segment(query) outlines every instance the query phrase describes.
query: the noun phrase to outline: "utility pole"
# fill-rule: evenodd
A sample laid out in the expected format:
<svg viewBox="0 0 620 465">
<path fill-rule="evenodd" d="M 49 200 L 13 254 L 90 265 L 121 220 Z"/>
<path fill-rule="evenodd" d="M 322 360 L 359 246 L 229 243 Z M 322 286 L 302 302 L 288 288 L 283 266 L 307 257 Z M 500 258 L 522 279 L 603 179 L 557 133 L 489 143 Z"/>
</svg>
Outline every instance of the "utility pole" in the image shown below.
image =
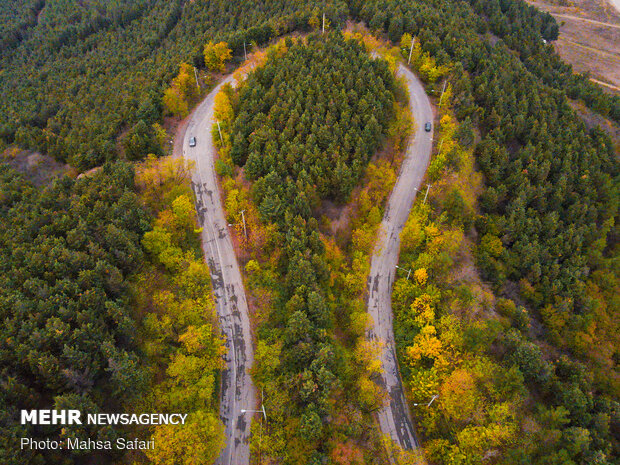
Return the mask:
<svg viewBox="0 0 620 465">
<path fill-rule="evenodd" d="M 247 243 L 248 236 L 247 238 L 247 234 L 245 218 L 244 214 L 245 210 L 243 210 L 239 213 L 241 213 L 243 222 L 244 232 L 245 238 Z"/>
<path fill-rule="evenodd" d="M 260 423 L 259 443 L 259 465 L 262 465 L 262 433 L 263 425 L 264 424 Z M 262 402 L 262 408 L 265 418 L 265 422 L 266 420 L 266 415 L 264 411 L 264 405 Z"/>
<path fill-rule="evenodd" d="M 246 409 L 242 409 L 239 411 L 243 414 L 248 413 L 263 413 L 265 421 L 267 421 L 267 418 L 264 406 L 263 390 L 261 390 L 261 409 L 257 410 Z"/>
<path fill-rule="evenodd" d="M 264 391 L 262 387 L 261 389 L 261 408 L 266 422 L 267 419 L 264 404 Z"/>
<path fill-rule="evenodd" d="M 216 121 L 217 125 L 220 138 L 222 145 L 223 143 L 223 139 L 221 131 L 221 129 L 219 121 Z"/>
<path fill-rule="evenodd" d="M 408 279 L 409 279 L 411 271 L 411 269 L 408 269 L 408 270 L 404 268 L 400 267 L 397 264 L 396 267 L 398 269 L 400 269 L 408 271 L 407 278 Z"/>
<path fill-rule="evenodd" d="M 244 60 L 247 61 L 247 56 L 246 43 L 244 40 Z"/>
<path fill-rule="evenodd" d="M 410 47 L 410 51 L 407 64 L 410 64 L 410 62 L 415 41 L 415 37 L 412 37 L 411 45 Z"/>
<path fill-rule="evenodd" d="M 430 184 L 427 184 L 427 188 L 423 202 L 423 204 L 425 204 L 427 197 L 429 191 L 431 186 Z"/>
<path fill-rule="evenodd" d="M 442 91 L 439 102 L 438 106 L 441 106 L 442 100 L 445 90 L 447 84 L 447 80 L 448 79 L 444 80 L 444 83 Z"/>
<path fill-rule="evenodd" d="M 243 414 L 250 412 L 248 413 L 263 413 L 264 419 L 266 424 L 267 418 L 264 405 L 264 400 L 263 389 L 261 389 L 261 409 L 259 410 L 253 410 L 243 409 L 239 411 Z M 262 463 L 261 452 L 262 454 L 262 422 L 261 424 L 260 434 L 259 441 L 259 464 Z"/>
<path fill-rule="evenodd" d="M 197 88 L 200 89 L 200 86 L 198 80 L 196 67 L 194 67 L 195 78 L 196 82 Z"/>
<path fill-rule="evenodd" d="M 440 143 L 438 149 L 438 153 L 440 153 L 440 152 L 444 138 L 443 137 L 440 141 Z"/>
<path fill-rule="evenodd" d="M 435 399 L 439 397 L 439 394 L 434 394 L 436 395 L 433 395 L 430 401 L 426 406 L 428 409 L 434 401 Z M 419 406 L 424 404 L 414 403 L 413 406 Z"/>
</svg>

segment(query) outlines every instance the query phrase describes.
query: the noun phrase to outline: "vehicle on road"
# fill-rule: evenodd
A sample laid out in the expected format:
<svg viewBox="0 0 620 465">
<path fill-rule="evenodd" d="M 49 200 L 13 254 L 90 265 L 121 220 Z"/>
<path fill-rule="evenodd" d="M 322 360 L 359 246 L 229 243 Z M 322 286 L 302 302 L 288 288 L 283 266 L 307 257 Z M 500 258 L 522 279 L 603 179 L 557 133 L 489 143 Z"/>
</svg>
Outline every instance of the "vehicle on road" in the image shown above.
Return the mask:
<svg viewBox="0 0 620 465">
<path fill-rule="evenodd" d="M 220 419 L 225 429 L 226 445 L 219 453 L 214 465 L 250 465 L 250 443 L 252 416 L 245 414 L 257 406 L 256 394 L 250 373 L 254 358 L 249 312 L 243 282 L 230 235 L 224 233 L 227 223 L 214 165 L 216 150 L 210 135 L 214 125 L 214 109 L 215 97 L 226 83 L 234 84 L 234 76 L 230 75 L 218 83 L 188 117 L 188 125 L 175 154 L 179 157 L 184 156 L 196 166 L 192 174 L 192 183 L 197 204 L 200 208 L 199 223 L 203 251 L 210 270 L 216 311 L 219 318 L 219 327 L 226 341 L 225 367 L 220 375 Z M 187 146 L 196 147 L 197 139 L 192 133 L 205 135 L 201 142 L 201 150 L 186 150 Z"/>
<path fill-rule="evenodd" d="M 383 404 L 376 414 L 382 434 L 386 435 L 404 450 L 413 450 L 420 447 L 405 395 L 405 390 L 399 375 L 393 326 L 392 299 L 393 282 L 400 249 L 400 235 L 407 220 L 416 196 L 416 189 L 420 188 L 429 163 L 432 146 L 432 137 L 414 137 L 408 145 L 398 178 L 390 196 L 386 208 L 386 212 L 377 235 L 377 243 L 372 258 L 368 277 L 369 289 L 367 307 L 371 323 L 368 334 L 370 340 L 380 341 L 383 345 L 379 353 L 382 368 L 381 383 L 390 394 L 390 401 Z M 433 111 L 422 82 L 402 63 L 399 67 L 399 74 L 404 77 L 410 97 L 409 106 L 415 121 L 428 132 L 432 131 Z"/>
</svg>

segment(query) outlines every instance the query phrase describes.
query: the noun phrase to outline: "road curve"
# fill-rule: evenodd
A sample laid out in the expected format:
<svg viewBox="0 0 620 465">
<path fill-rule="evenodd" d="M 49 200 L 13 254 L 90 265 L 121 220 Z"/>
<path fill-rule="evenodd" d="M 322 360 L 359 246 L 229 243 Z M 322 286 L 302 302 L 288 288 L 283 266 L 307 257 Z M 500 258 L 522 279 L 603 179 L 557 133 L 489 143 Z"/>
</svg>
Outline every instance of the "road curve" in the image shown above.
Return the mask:
<svg viewBox="0 0 620 465">
<path fill-rule="evenodd" d="M 371 339 L 382 341 L 384 345 L 380 355 L 383 371 L 380 383 L 389 395 L 389 401 L 377 412 L 381 431 L 405 450 L 412 450 L 419 446 L 409 410 L 404 394 L 395 349 L 391 303 L 391 296 L 400 245 L 400 233 L 407 219 L 414 200 L 428 166 L 432 145 L 432 132 L 426 132 L 424 128 L 425 123 L 433 120 L 432 107 L 422 84 L 410 70 L 401 64 L 398 73 L 405 78 L 410 96 L 409 106 L 415 121 L 414 132 L 409 142 L 399 176 L 388 202 L 371 262 L 371 268 L 368 280 L 368 311 L 371 317 L 371 326 L 366 335 Z"/>
<path fill-rule="evenodd" d="M 249 444 L 251 413 L 242 414 L 241 409 L 256 409 L 256 398 L 255 391 L 248 371 L 253 362 L 253 351 L 247 303 L 242 279 L 221 201 L 214 165 L 216 151 L 212 141 L 211 130 L 214 123 L 214 98 L 224 84 L 233 82 L 232 74 L 220 82 L 191 114 L 183 135 L 182 148 L 183 156 L 195 163 L 192 179 L 192 186 L 196 199 L 196 207 L 199 223 L 202 228 L 201 238 L 204 254 L 210 269 L 214 296 L 221 329 L 226 338 L 226 367 L 222 372 L 221 389 L 220 416 L 225 426 L 226 446 L 216 461 L 217 465 L 249 465 Z M 189 137 L 197 137 L 196 147 L 189 147 Z"/>
</svg>

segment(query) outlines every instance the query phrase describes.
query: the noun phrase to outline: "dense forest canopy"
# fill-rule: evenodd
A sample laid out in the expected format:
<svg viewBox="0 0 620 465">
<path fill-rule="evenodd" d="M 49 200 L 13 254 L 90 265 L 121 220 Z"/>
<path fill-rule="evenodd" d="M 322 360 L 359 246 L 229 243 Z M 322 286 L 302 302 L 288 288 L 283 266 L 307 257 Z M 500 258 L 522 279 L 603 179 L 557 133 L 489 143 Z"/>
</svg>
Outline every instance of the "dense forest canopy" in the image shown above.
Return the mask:
<svg viewBox="0 0 620 465">
<path fill-rule="evenodd" d="M 271 439 L 266 439 L 269 455 L 286 463 L 321 463 L 326 460 L 337 442 L 364 441 L 362 428 L 331 425 L 329 419 L 346 413 L 358 417 L 362 416 L 354 372 L 350 368 L 346 353 L 334 333 L 335 303 L 341 290 L 330 284 L 333 279 L 324 240 L 319 232 L 318 219 L 321 202 L 327 199 L 347 201 L 353 188 L 358 185 L 369 161 L 385 140 L 394 112 L 396 83 L 386 61 L 371 57 L 358 41 L 344 38 L 339 31 L 323 35 L 313 34 L 303 39 L 281 41 L 268 55 L 265 64 L 251 73 L 238 90 L 227 89 L 220 103 L 232 105 L 233 120 L 224 122 L 223 129 L 231 146 L 223 147 L 225 163 L 234 162 L 242 166 L 244 175 L 252 181 L 251 194 L 263 224 L 251 223 L 251 234 L 258 228 L 271 230 L 268 244 L 248 267 L 254 274 L 254 280 L 270 279 L 269 292 L 274 294 L 274 306 L 265 322 L 258 327 L 258 349 L 255 376 L 264 385 L 270 416 Z M 229 190 L 226 204 L 231 210 L 240 193 L 235 190 L 236 199 Z"/>
<path fill-rule="evenodd" d="M 40 150 L 84 169 L 99 165 L 117 157 L 115 138 L 141 121 L 150 125 L 161 117 L 161 91 L 176 71 L 179 62 L 187 61 L 199 67 L 204 65 L 200 49 L 209 39 L 225 39 L 237 56 L 243 54 L 243 42 L 262 44 L 274 37 L 296 30 L 307 30 L 321 12 L 322 2 L 271 1 L 267 2 L 126 0 L 120 2 L 34 1 L 27 3 L 4 0 L 0 4 L 1 29 L 0 66 L 0 138 L 6 143 L 16 142 L 25 147 Z M 491 30 L 519 52 L 524 63 L 547 83 L 585 101 L 597 111 L 618 121 L 620 117 L 620 98 L 608 96 L 584 77 L 575 75 L 539 38 L 555 39 L 558 26 L 548 14 L 539 12 L 519 1 L 501 2 L 473 2 L 475 10 L 481 14 L 471 25 L 481 32 Z M 376 14 L 363 14 L 372 28 L 385 25 L 392 40 L 396 41 L 403 30 L 420 31 L 426 47 L 435 48 L 436 38 L 424 36 L 433 29 L 424 24 L 430 18 L 445 25 L 453 23 L 452 13 L 442 7 L 440 17 L 424 16 L 431 12 L 430 4 L 420 3 L 414 17 L 410 14 L 413 3 L 404 5 L 389 2 Z M 328 21 L 335 25 L 343 24 L 348 7 L 340 1 L 329 3 L 325 8 Z M 361 8 L 351 1 L 352 11 L 371 11 L 372 2 Z M 448 28 L 448 35 L 457 31 Z"/>
<path fill-rule="evenodd" d="M 217 416 L 217 375 L 222 366 L 223 343 L 217 325 L 208 267 L 202 258 L 195 226 L 195 215 L 189 183 L 190 169 L 182 161 L 150 158 L 140 166 L 134 182 L 134 166 L 122 163 L 106 164 L 102 172 L 76 181 L 65 177 L 38 191 L 20 175 L 0 164 L 0 220 L 3 226 L 0 238 L 0 317 L 3 322 L 0 350 L 0 390 L 1 460 L 3 464 L 82 463 L 96 455 L 99 460 L 118 460 L 122 452 L 75 451 L 70 456 L 63 450 L 20 450 L 19 437 L 73 439 L 113 440 L 120 435 L 155 439 L 159 446 L 147 455 L 152 464 L 170 463 L 170 459 L 211 463 L 223 446 L 223 427 Z M 83 415 L 100 412 L 155 412 L 188 414 L 184 431 L 168 425 L 132 430 L 111 426 L 20 426 L 20 409 L 79 409 Z"/>
<path fill-rule="evenodd" d="M 0 346 L 2 386 L 0 390 L 0 409 L 4 449 L 1 456 L 4 463 L 26 463 L 40 454 L 35 451 L 20 451 L 17 437 L 45 437 L 46 427 L 19 426 L 19 410 L 38 408 L 78 408 L 86 412 L 98 412 L 104 404 L 109 409 L 120 404 L 111 399 L 131 398 L 145 387 L 144 373 L 139 368 L 134 337 L 135 325 L 128 299 L 128 277 L 144 259 L 140 242 L 141 236 L 149 226 L 147 215 L 139 205 L 133 187 L 133 171 L 130 165 L 108 166 L 96 176 L 75 181 L 66 177 L 41 190 L 35 189 L 20 175 L 0 164 L 0 220 L 2 224 L 0 236 L 0 318 L 3 322 Z M 79 437 L 111 438 L 117 433 L 110 427 L 88 430 L 77 427 L 72 433 Z M 45 452 L 48 460 L 61 463 L 63 453 Z"/>
<path fill-rule="evenodd" d="M 232 1 L 138 0 L 81 2 L 68 0 L 24 3 L 20 1 L 2 0 L 0 4 L 3 31 L 0 52 L 0 136 L 7 143 L 15 141 L 23 147 L 37 149 L 84 169 L 99 165 L 117 157 L 115 139 L 124 130 L 142 120 L 150 125 L 161 118 L 161 92 L 176 71 L 180 61 L 192 61 L 195 66 L 203 66 L 202 48 L 209 39 L 225 38 L 237 53 L 243 52 L 243 42 L 265 43 L 275 35 L 298 29 L 306 29 L 320 2 L 302 2 L 287 0 L 250 2 Z M 344 17 L 345 5 L 336 1 L 326 11 L 332 21 L 337 24 Z"/>
<path fill-rule="evenodd" d="M 318 29 L 323 10 L 332 29 L 339 29 L 349 17 L 396 43 L 415 36 L 417 51 L 446 72 L 450 101 L 460 126 L 455 136 L 483 174 L 479 193 L 463 195 L 457 188 L 414 212 L 404 242 L 403 263 L 418 268 L 413 284 L 401 279 L 394 298 L 399 356 L 410 358 L 402 373 L 410 384 L 442 362 L 448 382 L 437 405 L 448 416 L 421 418 L 437 463 L 484 463 L 488 457 L 505 464 L 612 464 L 620 454 L 618 346 L 618 159 L 607 136 L 598 129 L 588 130 L 569 106 L 568 99 L 580 99 L 601 115 L 620 121 L 620 102 L 563 63 L 548 42 L 558 38 L 554 19 L 519 0 L 356 0 L 329 2 L 212 0 L 93 0 L 0 0 L 0 149 L 12 144 L 45 152 L 82 170 L 104 164 L 100 173 L 78 180 L 64 178 L 38 191 L 23 177 L 0 165 L 0 313 L 2 318 L 0 412 L 4 446 L 22 435 L 46 435 L 49 431 L 16 426 L 18 408 L 79 406 L 91 412 L 123 395 L 149 390 L 149 409 L 192 409 L 191 447 L 180 448 L 171 429 L 150 432 L 166 444 L 161 456 L 148 457 L 157 464 L 187 456 L 205 462 L 221 447 L 222 433 L 215 414 L 220 350 L 206 268 L 199 262 L 188 186 L 155 193 L 164 185 L 149 157 L 136 190 L 132 165 L 104 163 L 122 156 L 136 161 L 160 150 L 166 91 L 192 81 L 192 67 L 205 68 L 205 45 L 225 43 L 238 59 L 245 49 L 291 32 Z M 335 33 L 282 43 L 237 91 L 225 91 L 234 116 L 224 127 L 231 157 L 251 182 L 251 198 L 263 223 L 271 264 L 248 263 L 248 274 L 273 292 L 273 311 L 259 329 L 256 380 L 267 387 L 272 408 L 271 456 L 293 463 L 326 463 L 334 437 L 343 443 L 332 449 L 337 462 L 367 438 L 359 422 L 369 420 L 375 395 L 362 409 L 358 396 L 375 392 L 371 380 L 360 390 L 351 359 L 368 360 L 335 338 L 335 319 L 354 327 L 352 307 L 363 289 L 366 255 L 354 250 L 350 273 L 336 279 L 334 270 L 347 261 L 321 234 L 317 213 L 323 200 L 347 201 L 389 130 L 396 88 L 386 63 L 368 56 L 362 46 Z M 447 266 L 456 261 L 456 246 L 468 247 L 471 241 L 472 259 L 498 299 L 489 311 L 500 315 L 482 322 L 468 314 L 476 300 L 468 283 L 451 282 Z M 0 451 L 7 463 L 60 463 L 60 455 L 26 456 L 12 446 Z M 364 196 L 373 225 L 380 223 L 380 209 Z M 351 241 L 353 248 L 371 247 L 373 240 L 360 234 Z M 464 386 L 476 394 L 469 404 L 456 402 Z M 91 434 L 110 438 L 117 432 L 103 428 Z M 450 151 L 447 165 L 463 163 Z M 427 352 L 438 341 L 446 351 Z M 497 428 L 478 442 L 484 428 Z M 428 81 L 429 90 L 437 91 L 439 83 Z M 410 41 L 400 44 L 406 57 Z M 235 171 L 220 160 L 222 170 Z"/>
<path fill-rule="evenodd" d="M 309 46 L 293 45 L 283 56 L 276 56 L 248 77 L 240 96 L 238 114 L 233 126 L 233 143 L 231 155 L 234 162 L 243 165 L 250 179 L 262 179 L 260 189 L 270 190 L 259 195 L 272 204 L 277 196 L 284 205 L 272 207 L 284 214 L 287 204 L 294 202 L 298 194 L 285 184 L 299 181 L 314 186 L 319 197 L 345 200 L 359 180 L 367 163 L 376 150 L 386 130 L 392 110 L 394 84 L 386 62 L 368 58 L 366 51 L 354 41 L 330 36 L 330 40 L 324 42 L 312 37 Z"/>
</svg>

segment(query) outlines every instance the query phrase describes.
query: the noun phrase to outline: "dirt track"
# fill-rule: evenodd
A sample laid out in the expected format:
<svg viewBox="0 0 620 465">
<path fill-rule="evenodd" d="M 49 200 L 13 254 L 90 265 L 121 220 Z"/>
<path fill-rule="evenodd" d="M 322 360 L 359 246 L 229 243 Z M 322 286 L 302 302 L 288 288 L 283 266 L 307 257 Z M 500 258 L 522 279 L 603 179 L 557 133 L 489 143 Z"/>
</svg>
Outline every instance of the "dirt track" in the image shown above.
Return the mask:
<svg viewBox="0 0 620 465">
<path fill-rule="evenodd" d="M 546 0 L 527 0 L 531 4 L 554 15 L 560 27 L 560 34 L 558 40 L 554 42 L 555 49 L 566 62 L 571 64 L 576 72 L 583 73 L 588 72 L 594 82 L 598 83 L 607 92 L 619 94 L 620 82 L 620 13 L 605 0 L 582 0 L 578 2 Z"/>
</svg>

